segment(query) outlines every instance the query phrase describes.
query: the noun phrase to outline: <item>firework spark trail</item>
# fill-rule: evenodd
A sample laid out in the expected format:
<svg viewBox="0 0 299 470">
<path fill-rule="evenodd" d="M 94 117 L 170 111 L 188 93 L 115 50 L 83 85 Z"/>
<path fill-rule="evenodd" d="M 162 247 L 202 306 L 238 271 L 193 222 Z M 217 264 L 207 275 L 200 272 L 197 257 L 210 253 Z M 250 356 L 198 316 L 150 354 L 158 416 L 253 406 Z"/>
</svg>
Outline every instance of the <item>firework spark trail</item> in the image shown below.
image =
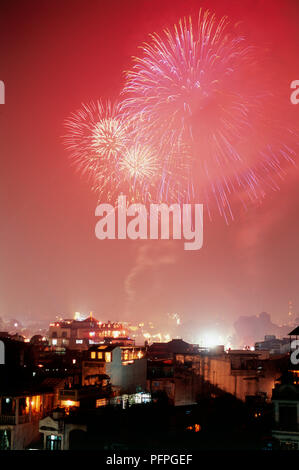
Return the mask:
<svg viewBox="0 0 299 470">
<path fill-rule="evenodd" d="M 156 33 L 150 35 L 151 42 L 142 46 L 142 56 L 134 58 L 135 63 L 132 69 L 126 73 L 126 81 L 123 93 L 125 98 L 121 108 L 134 117 L 142 132 L 150 137 L 156 146 L 160 148 L 163 159 L 164 175 L 160 192 L 166 197 L 174 179 L 171 174 L 175 173 L 184 198 L 195 199 L 203 196 L 210 214 L 214 199 L 219 212 L 226 220 L 234 218 L 230 203 L 238 193 L 250 202 L 259 202 L 265 197 L 266 189 L 277 190 L 284 163 L 293 161 L 294 153 L 280 141 L 271 146 L 265 137 L 272 128 L 272 122 L 267 123 L 267 101 L 272 95 L 259 84 L 263 71 L 259 74 L 258 61 L 256 48 L 247 44 L 246 40 L 231 27 L 226 16 L 217 21 L 215 16 L 201 10 L 197 24 L 193 25 L 191 18 L 180 20 L 173 30 L 167 29 L 160 35 Z M 183 165 L 173 162 L 180 153 L 181 144 L 189 149 L 189 157 Z M 180 174 L 190 176 L 180 179 Z M 241 200 L 245 208 L 248 202 Z M 180 149 L 173 153 L 173 148 Z"/>
<path fill-rule="evenodd" d="M 98 195 L 99 201 L 104 200 L 116 204 L 119 194 L 125 194 L 127 198 L 127 203 L 157 201 L 158 195 L 158 182 L 161 178 L 161 160 L 157 149 L 147 143 L 145 139 L 136 136 L 136 131 L 133 120 L 127 115 L 121 112 L 118 104 L 112 105 L 109 101 L 104 104 L 100 101 L 85 104 L 65 122 L 67 133 L 64 137 L 64 144 L 70 152 L 73 162 L 82 174 L 87 174 L 92 183 L 92 188 Z"/>
<path fill-rule="evenodd" d="M 72 159 L 77 168 L 83 174 L 87 174 L 91 181 L 93 190 L 97 192 L 100 200 L 106 196 L 106 200 L 112 201 L 117 197 L 117 193 L 121 184 L 118 167 L 119 158 L 129 144 L 131 139 L 131 127 L 128 118 L 121 112 L 118 104 L 113 104 L 108 101 L 104 104 L 100 101 L 83 104 L 77 112 L 72 114 L 70 118 L 66 120 L 65 125 L 67 133 L 64 137 L 64 141 L 66 148 L 70 151 Z"/>
<path fill-rule="evenodd" d="M 131 144 L 123 153 L 119 162 L 119 171 L 122 176 L 122 187 L 123 193 L 129 195 L 129 201 L 147 203 L 156 202 L 158 197 L 157 189 L 161 176 L 161 160 L 156 148 L 145 143 L 137 138 L 133 139 Z"/>
<path fill-rule="evenodd" d="M 197 22 L 184 18 L 171 29 L 165 29 L 163 34 L 152 33 L 150 42 L 142 46 L 142 57 L 134 57 L 135 63 L 132 69 L 126 73 L 126 82 L 122 94 L 124 98 L 122 103 L 112 105 L 109 101 L 104 104 L 100 101 L 84 105 L 66 121 L 67 134 L 64 141 L 78 169 L 83 173 L 87 173 L 99 198 L 115 203 L 119 194 L 128 195 L 128 202 L 203 202 L 211 219 L 215 207 L 227 222 L 234 217 L 232 207 L 237 199 L 244 209 L 253 204 L 260 203 L 269 191 L 277 191 L 281 180 L 285 177 L 285 163 L 294 163 L 295 153 L 292 147 L 297 136 L 280 123 L 280 114 L 284 116 L 281 108 L 268 106 L 274 96 L 261 79 L 264 75 L 256 48 L 248 44 L 245 38 L 231 25 L 226 17 L 217 20 L 214 14 L 201 10 Z"/>
<path fill-rule="evenodd" d="M 152 149 L 145 146 L 139 144 L 135 144 L 135 145 L 126 150 L 120 162 L 120 170 L 124 171 L 124 172 L 130 180 L 133 180 L 135 185 L 137 179 L 149 179 L 155 176 L 158 168 L 158 160 L 157 155 L 154 154 Z"/>
</svg>

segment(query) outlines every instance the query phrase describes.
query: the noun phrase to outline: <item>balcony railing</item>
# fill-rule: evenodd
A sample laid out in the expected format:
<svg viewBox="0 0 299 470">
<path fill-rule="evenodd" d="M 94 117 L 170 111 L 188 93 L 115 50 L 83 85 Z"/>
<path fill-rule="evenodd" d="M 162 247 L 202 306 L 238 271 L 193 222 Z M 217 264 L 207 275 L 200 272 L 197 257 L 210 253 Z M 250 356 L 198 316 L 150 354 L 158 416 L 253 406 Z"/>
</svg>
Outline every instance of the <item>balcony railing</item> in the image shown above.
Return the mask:
<svg viewBox="0 0 299 470">
<path fill-rule="evenodd" d="M 299 433 L 299 424 L 282 424 L 276 423 L 273 428 L 272 431 L 273 432 L 286 432 L 295 433 Z"/>
<path fill-rule="evenodd" d="M 10 416 L 11 415 L 0 415 L 0 424 L 16 425 L 15 424 L 15 422 L 16 420 L 14 415 Z"/>
<path fill-rule="evenodd" d="M 14 415 L 0 415 L 0 424 L 3 425 L 7 424 L 8 425 L 16 425 L 16 416 Z M 30 422 L 29 421 L 29 415 L 20 415 L 18 418 L 18 424 L 22 424 Z"/>
</svg>

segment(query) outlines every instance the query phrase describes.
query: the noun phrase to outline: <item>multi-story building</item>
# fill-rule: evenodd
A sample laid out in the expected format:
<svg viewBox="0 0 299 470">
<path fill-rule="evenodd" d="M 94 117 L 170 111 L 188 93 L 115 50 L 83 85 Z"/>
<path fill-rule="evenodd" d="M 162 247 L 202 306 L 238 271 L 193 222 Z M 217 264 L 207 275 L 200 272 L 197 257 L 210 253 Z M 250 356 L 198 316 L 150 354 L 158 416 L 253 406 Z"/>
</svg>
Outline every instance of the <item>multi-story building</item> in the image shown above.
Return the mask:
<svg viewBox="0 0 299 470">
<path fill-rule="evenodd" d="M 255 345 L 255 351 L 269 351 L 270 354 L 281 354 L 286 353 L 290 351 L 290 342 L 289 338 L 278 339 L 275 335 L 266 335 L 263 341 L 256 342 Z"/>
<path fill-rule="evenodd" d="M 46 415 L 52 410 L 54 403 L 54 392 L 50 390 L 46 392 L 37 389 L 34 391 L 23 392 L 13 391 L 4 393 L 0 392 L 0 450 L 24 450 L 31 443 L 38 440 L 39 436 L 39 420 Z"/>
<path fill-rule="evenodd" d="M 133 345 L 134 341 L 128 337 L 128 329 L 122 324 L 118 322 L 111 322 L 109 321 L 105 323 L 98 321 L 91 315 L 83 321 L 68 319 L 51 323 L 49 329 L 49 344 L 56 352 L 63 351 L 67 348 L 69 349 L 86 350 L 92 345 L 106 342 L 111 344 L 120 343 L 124 345 Z"/>
<path fill-rule="evenodd" d="M 73 431 L 78 432 L 86 432 L 87 428 L 86 424 L 73 423 L 71 418 L 65 415 L 65 410 L 57 408 L 49 415 L 40 420 L 39 425 L 39 431 L 43 437 L 43 450 L 69 450 L 70 446 L 70 436 Z"/>
<path fill-rule="evenodd" d="M 272 432 L 273 438 L 277 440 L 280 448 L 288 450 L 299 450 L 299 372 L 293 372 L 295 371 L 289 373 L 288 378 L 276 384 L 272 394 L 272 401 L 274 405 L 274 419 L 275 423 Z"/>
<path fill-rule="evenodd" d="M 200 365 L 200 357 L 198 348 L 185 342 L 180 339 L 176 339 L 166 343 L 153 343 L 148 349 L 148 362 L 147 385 L 148 389 L 154 398 L 161 392 L 167 395 L 169 402 L 175 406 L 195 404 L 197 396 L 201 388 Z"/>
<path fill-rule="evenodd" d="M 166 392 L 171 403 L 178 405 L 195 403 L 199 395 L 215 395 L 223 393 L 228 393 L 243 401 L 255 398 L 266 402 L 271 400 L 272 391 L 276 379 L 280 376 L 284 366 L 288 360 L 287 355 L 271 356 L 256 351 L 244 350 L 233 350 L 225 351 L 223 346 L 219 346 L 210 350 L 202 350 L 181 340 L 173 340 L 168 343 L 154 344 L 148 348 L 148 389 L 154 394 L 160 391 Z"/>
<path fill-rule="evenodd" d="M 269 355 L 263 356 L 260 352 L 247 350 L 231 350 L 223 351 L 213 351 L 201 355 L 201 369 L 200 373 L 203 378 L 203 383 L 210 385 L 212 389 L 224 391 L 233 395 L 237 398 L 243 401 L 253 397 L 258 397 L 262 398 L 267 402 L 271 401 L 272 390 L 276 381 L 280 376 L 288 360 L 287 355 L 282 355 L 269 357 Z"/>
<path fill-rule="evenodd" d="M 116 394 L 141 392 L 146 390 L 146 378 L 147 360 L 145 356 L 145 349 L 141 347 L 129 346 L 107 345 L 93 345 L 86 353 L 85 359 L 82 362 L 82 384 L 83 386 L 90 377 L 105 374 L 110 377 L 110 381 L 112 388 Z"/>
<path fill-rule="evenodd" d="M 272 402 L 274 406 L 274 426 L 272 430 L 272 435 L 278 444 L 280 449 L 293 450 L 299 450 L 299 365 L 295 363 L 291 355 L 289 359 L 288 368 L 287 372 L 283 374 L 276 383 L 272 393 Z M 292 339 L 298 339 L 299 331 L 299 326 L 289 333 L 290 339 L 291 352 L 296 352 L 297 344 L 292 344 Z M 296 355 L 295 362 L 297 362 L 298 352 Z"/>
</svg>

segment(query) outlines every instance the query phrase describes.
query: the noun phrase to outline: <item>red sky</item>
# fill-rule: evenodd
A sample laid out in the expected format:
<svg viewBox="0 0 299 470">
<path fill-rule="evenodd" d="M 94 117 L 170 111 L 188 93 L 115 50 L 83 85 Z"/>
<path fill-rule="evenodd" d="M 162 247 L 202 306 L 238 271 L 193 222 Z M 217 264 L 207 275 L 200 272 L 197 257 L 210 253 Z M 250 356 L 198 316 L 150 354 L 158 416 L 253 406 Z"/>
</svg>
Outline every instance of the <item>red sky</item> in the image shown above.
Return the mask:
<svg viewBox="0 0 299 470">
<path fill-rule="evenodd" d="M 285 90 L 285 101 L 289 102 L 291 80 L 299 79 L 299 40 L 298 35 L 299 5 L 297 0 L 190 1 L 176 0 L 119 0 L 86 1 L 81 0 L 21 1 L 1 1 L 0 12 L 0 78 L 6 84 L 6 104 L 0 106 L 0 210 L 1 216 L 0 245 L 0 315 L 31 319 L 50 319 L 61 312 L 68 316 L 75 311 L 87 312 L 93 310 L 98 318 L 136 320 L 158 318 L 170 312 L 178 312 L 184 321 L 199 323 L 219 319 L 230 323 L 240 315 L 254 315 L 266 310 L 274 321 L 281 322 L 286 318 L 289 300 L 293 301 L 295 313 L 299 316 L 298 268 L 299 264 L 298 240 L 299 236 L 298 208 L 299 204 L 298 170 L 292 166 L 279 192 L 269 195 L 262 206 L 237 216 L 234 222 L 227 227 L 222 219 L 204 223 L 204 247 L 198 252 L 183 250 L 183 241 L 98 241 L 94 235 L 96 198 L 85 178 L 75 172 L 62 145 L 63 120 L 82 103 L 99 98 L 117 97 L 123 85 L 123 71 L 128 68 L 139 44 L 147 39 L 148 33 L 170 26 L 182 15 L 196 14 L 201 6 L 210 8 L 219 15 L 228 14 L 233 21 L 243 21 L 246 33 L 254 44 L 261 44 L 270 50 L 273 75 L 279 89 Z M 294 125 L 298 127 L 299 106 L 290 105 Z"/>
</svg>

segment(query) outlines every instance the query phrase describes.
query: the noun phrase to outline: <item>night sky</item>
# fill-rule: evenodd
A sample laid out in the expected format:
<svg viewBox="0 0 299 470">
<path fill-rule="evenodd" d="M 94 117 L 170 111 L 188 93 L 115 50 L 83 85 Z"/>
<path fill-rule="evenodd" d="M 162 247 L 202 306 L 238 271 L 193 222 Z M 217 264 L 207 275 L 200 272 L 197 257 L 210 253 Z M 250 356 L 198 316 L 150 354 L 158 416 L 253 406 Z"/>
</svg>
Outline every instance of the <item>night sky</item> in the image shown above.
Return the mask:
<svg viewBox="0 0 299 470">
<path fill-rule="evenodd" d="M 279 191 L 269 193 L 261 205 L 245 212 L 239 211 L 228 227 L 222 218 L 204 222 L 204 245 L 200 251 L 184 251 L 182 241 L 100 241 L 94 235 L 96 198 L 87 180 L 71 166 L 67 153 L 62 144 L 63 121 L 84 102 L 100 98 L 117 98 L 125 81 L 123 72 L 131 66 L 131 56 L 137 53 L 137 46 L 148 39 L 148 34 L 172 25 L 183 15 L 196 15 L 200 7 L 208 8 L 220 15 L 228 14 L 233 22 L 242 21 L 247 35 L 254 44 L 260 44 L 270 51 L 272 77 L 283 92 L 293 118 L 294 127 L 298 128 L 299 105 L 290 104 L 290 83 L 299 77 L 299 4 L 297 0 L 231 0 L 189 1 L 177 0 L 27 1 L 2 0 L 0 7 L 0 78 L 6 84 L 6 104 L 0 106 L 0 208 L 1 218 L 0 243 L 0 316 L 22 318 L 27 320 L 52 319 L 59 313 L 68 318 L 76 311 L 87 313 L 92 310 L 98 319 L 139 321 L 152 319 L 156 321 L 170 312 L 178 312 L 184 322 L 197 327 L 217 321 L 230 325 L 239 315 L 256 315 L 263 311 L 270 313 L 274 322 L 282 323 L 286 320 L 289 300 L 293 301 L 294 311 L 299 317 L 299 252 L 298 248 L 299 232 L 298 212 L 299 206 L 298 168 L 290 166 Z"/>
</svg>

